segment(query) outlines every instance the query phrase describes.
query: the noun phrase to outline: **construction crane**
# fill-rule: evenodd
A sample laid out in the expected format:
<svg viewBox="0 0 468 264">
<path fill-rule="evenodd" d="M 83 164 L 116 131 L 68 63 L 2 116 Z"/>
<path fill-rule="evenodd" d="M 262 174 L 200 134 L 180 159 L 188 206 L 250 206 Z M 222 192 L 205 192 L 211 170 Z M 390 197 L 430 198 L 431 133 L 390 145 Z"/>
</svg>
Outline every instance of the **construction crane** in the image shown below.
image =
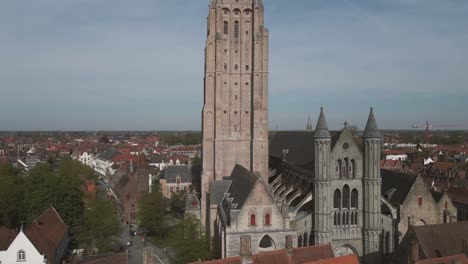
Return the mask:
<svg viewBox="0 0 468 264">
<path fill-rule="evenodd" d="M 466 125 L 462 124 L 447 124 L 443 125 L 439 124 L 435 125 L 431 123 L 428 122 L 430 121 L 425 121 L 425 124 L 418 124 L 412 125 L 412 128 L 425 128 L 425 143 L 428 144 L 430 143 L 430 130 L 432 130 L 434 128 L 446 128 L 463 127 Z"/>
</svg>

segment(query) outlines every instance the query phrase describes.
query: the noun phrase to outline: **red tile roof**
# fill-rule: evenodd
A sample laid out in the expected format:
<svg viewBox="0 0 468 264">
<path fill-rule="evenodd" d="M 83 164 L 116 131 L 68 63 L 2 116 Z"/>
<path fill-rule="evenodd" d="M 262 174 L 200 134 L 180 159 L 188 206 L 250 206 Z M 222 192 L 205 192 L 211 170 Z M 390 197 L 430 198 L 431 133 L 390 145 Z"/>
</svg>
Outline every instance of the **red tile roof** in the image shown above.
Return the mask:
<svg viewBox="0 0 468 264">
<path fill-rule="evenodd" d="M 284 249 L 280 250 L 277 250 L 266 252 L 259 253 L 252 256 L 253 264 L 286 264 L 291 263 L 291 260 L 287 253 L 288 252 Z"/>
<path fill-rule="evenodd" d="M 190 264 L 201 264 L 199 263 L 208 264 L 242 264 L 242 258 L 239 256 L 235 256 L 237 257 L 234 257 L 222 259 L 208 261 L 198 262 L 194 262 Z"/>
<path fill-rule="evenodd" d="M 52 207 L 51 207 L 46 210 L 38 217 L 32 223 L 25 232 L 26 235 L 33 244 L 38 250 L 42 254 L 46 255 L 47 259 L 53 263 L 54 262 L 55 252 L 58 248 L 63 239 L 67 237 L 68 227 L 63 221 L 57 211 Z"/>
<path fill-rule="evenodd" d="M 325 245 L 312 246 L 308 247 L 294 248 L 292 254 L 292 263 L 296 264 L 325 259 L 333 258 L 334 256 L 332 248 L 330 244 L 323 244 Z"/>
<path fill-rule="evenodd" d="M 10 229 L 3 226 L 0 226 L 0 251 L 5 251 L 10 246 L 11 242 L 15 239 L 16 235 L 17 235 L 15 231 Z"/>
<path fill-rule="evenodd" d="M 350 255 L 344 256 L 331 258 L 329 259 L 315 261 L 304 263 L 307 264 L 359 264 L 359 260 L 357 255 L 353 254 L 354 255 Z"/>
<path fill-rule="evenodd" d="M 455 263 L 462 264 L 468 264 L 468 259 L 466 255 L 464 254 L 460 254 L 458 255 L 450 256 L 446 257 L 429 259 L 416 261 L 416 263 L 414 264 L 451 264 Z"/>
</svg>

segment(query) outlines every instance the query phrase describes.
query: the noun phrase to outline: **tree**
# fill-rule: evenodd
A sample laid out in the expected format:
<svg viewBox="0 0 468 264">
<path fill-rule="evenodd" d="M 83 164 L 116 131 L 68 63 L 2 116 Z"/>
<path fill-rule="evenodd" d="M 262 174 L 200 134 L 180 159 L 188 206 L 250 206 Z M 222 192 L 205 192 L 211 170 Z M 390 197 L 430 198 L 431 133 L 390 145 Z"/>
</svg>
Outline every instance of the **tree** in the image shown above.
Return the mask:
<svg viewBox="0 0 468 264">
<path fill-rule="evenodd" d="M 145 227 L 149 229 L 151 233 L 159 235 L 160 237 L 164 235 L 166 231 L 167 224 L 165 218 L 164 211 L 166 207 L 166 203 L 161 193 L 158 185 L 156 185 L 151 193 L 145 194 L 140 200 L 138 204 L 139 206 L 138 217 L 140 226 Z"/>
<path fill-rule="evenodd" d="M 114 212 L 114 209 L 110 201 L 106 200 L 95 200 L 89 205 L 91 206 L 84 211 L 83 221 L 79 228 L 79 231 L 77 235 L 77 239 L 80 247 L 88 251 L 98 247 L 99 252 L 106 252 L 113 248 L 118 242 L 118 237 L 121 231 L 119 222 Z"/>
<path fill-rule="evenodd" d="M 212 259 L 213 256 L 210 247 L 209 239 L 205 235 L 202 230 L 203 230 L 201 224 L 199 220 L 193 216 L 189 215 L 179 224 L 179 227 L 174 229 L 176 233 L 175 235 L 176 237 L 174 244 L 172 245 L 178 253 L 174 263 L 190 263 L 199 260 L 207 260 Z"/>
<path fill-rule="evenodd" d="M 83 200 L 83 193 L 82 189 L 83 183 L 74 173 L 67 174 L 64 167 L 60 167 L 61 174 L 56 173 L 48 163 L 38 165 L 31 170 L 25 180 L 24 203 L 25 220 L 29 223 L 47 208 L 52 205 L 55 207 L 66 224 L 73 230 L 77 227 L 81 219 L 84 205 Z"/>
<path fill-rule="evenodd" d="M 181 217 L 184 215 L 186 203 L 186 199 L 187 195 L 186 191 L 179 191 L 174 193 L 173 193 L 170 204 L 171 212 L 177 217 Z"/>
</svg>

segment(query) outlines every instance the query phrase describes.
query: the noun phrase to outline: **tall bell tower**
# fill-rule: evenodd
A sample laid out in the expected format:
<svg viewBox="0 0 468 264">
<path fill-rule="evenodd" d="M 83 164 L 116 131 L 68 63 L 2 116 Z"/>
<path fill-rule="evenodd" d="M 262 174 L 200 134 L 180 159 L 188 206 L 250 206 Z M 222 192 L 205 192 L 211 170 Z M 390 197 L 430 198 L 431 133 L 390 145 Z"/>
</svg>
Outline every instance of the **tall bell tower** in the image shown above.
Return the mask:
<svg viewBox="0 0 468 264">
<path fill-rule="evenodd" d="M 222 180 L 222 177 L 230 175 L 235 165 L 239 164 L 267 180 L 268 172 L 268 31 L 264 26 L 264 8 L 262 0 L 211 0 L 209 9 L 207 35 L 205 54 L 204 103 L 202 117 L 203 147 L 202 198 L 202 207 L 201 218 L 207 224 L 207 200 L 209 196 L 209 183 L 214 180 Z"/>
</svg>

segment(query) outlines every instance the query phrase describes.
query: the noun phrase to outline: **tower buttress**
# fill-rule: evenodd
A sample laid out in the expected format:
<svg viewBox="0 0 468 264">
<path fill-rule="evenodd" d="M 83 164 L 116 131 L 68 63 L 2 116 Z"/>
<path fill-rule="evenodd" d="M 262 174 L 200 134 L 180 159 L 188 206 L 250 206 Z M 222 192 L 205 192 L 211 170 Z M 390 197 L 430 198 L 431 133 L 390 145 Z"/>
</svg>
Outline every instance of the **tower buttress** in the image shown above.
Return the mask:
<svg viewBox="0 0 468 264">
<path fill-rule="evenodd" d="M 364 206 L 363 219 L 364 259 L 365 263 L 380 263 L 380 254 L 379 250 L 381 227 L 381 208 L 380 204 L 381 192 L 381 182 L 380 159 L 382 143 L 381 136 L 379 132 L 372 108 L 371 108 L 365 131 L 363 135 L 364 147 L 364 169 L 363 188 L 364 192 L 363 199 Z"/>
<path fill-rule="evenodd" d="M 330 166 L 331 138 L 328 128 L 325 116 L 323 112 L 323 107 L 321 110 L 315 131 L 313 136 L 314 140 L 315 156 L 315 176 L 313 196 L 314 206 L 314 219 L 313 223 L 314 241 L 315 245 L 323 244 L 331 242 L 331 218 L 330 218 L 332 202 L 330 191 L 331 187 L 330 176 L 329 170 Z"/>
</svg>

